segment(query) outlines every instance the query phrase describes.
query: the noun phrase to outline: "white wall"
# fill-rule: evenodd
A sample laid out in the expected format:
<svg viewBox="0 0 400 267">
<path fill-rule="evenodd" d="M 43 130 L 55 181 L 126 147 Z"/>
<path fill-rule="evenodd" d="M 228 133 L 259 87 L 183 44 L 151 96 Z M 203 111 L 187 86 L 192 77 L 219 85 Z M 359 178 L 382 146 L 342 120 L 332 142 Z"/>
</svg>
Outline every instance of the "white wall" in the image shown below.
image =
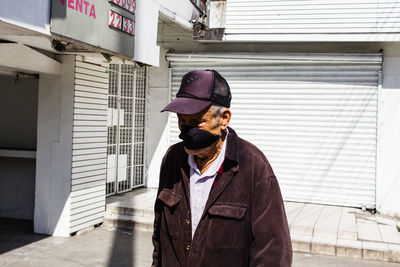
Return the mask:
<svg viewBox="0 0 400 267">
<path fill-rule="evenodd" d="M 378 137 L 377 192 L 377 210 L 381 213 L 388 215 L 400 217 L 400 166 L 399 162 L 400 156 L 400 69 L 400 44 L 392 44 L 385 47 L 384 53 L 383 76 L 383 83 L 380 95 L 378 118 Z"/>
<path fill-rule="evenodd" d="M 149 69 L 149 88 L 147 98 L 147 121 L 146 126 L 148 130 L 146 132 L 146 159 L 147 179 L 147 186 L 151 188 L 158 187 L 159 172 L 162 158 L 164 155 L 168 147 L 168 129 L 167 125 L 168 115 L 166 112 L 162 113 L 160 112 L 163 107 L 169 103 L 169 91 L 168 87 L 169 79 L 168 65 L 165 59 L 165 54 L 167 50 L 161 47 L 160 64 L 160 68 L 153 67 Z"/>
<path fill-rule="evenodd" d="M 135 60 L 146 64 L 158 67 L 160 52 L 160 47 L 156 45 L 157 39 L 157 30 L 159 18 L 159 12 L 161 13 L 160 20 L 166 19 L 174 22 L 187 29 L 192 30 L 193 25 L 190 21 L 199 19 L 199 13 L 198 11 L 189 0 L 176 0 L 172 1 L 166 0 L 137 0 L 135 39 Z"/>
<path fill-rule="evenodd" d="M 35 209 L 34 220 L 34 232 L 39 233 L 60 236 L 69 236 L 70 216 L 70 199 L 72 152 L 72 135 L 74 74 L 74 55 L 59 57 L 63 64 L 62 76 L 41 75 L 39 82 L 38 132 L 36 176 Z"/>
<path fill-rule="evenodd" d="M 22 78 L 18 79 L 14 76 L 0 76 L 0 148 L 35 150 L 36 146 L 37 103 L 38 95 L 38 80 Z M 12 218 L 29 220 L 33 220 L 35 183 L 35 159 L 15 158 L 0 157 L 0 217 Z"/>
<path fill-rule="evenodd" d="M 135 43 L 134 60 L 150 65 L 154 66 L 158 66 L 159 60 L 160 49 L 157 45 L 157 35 L 158 17 L 159 7 L 156 0 L 137 0 L 137 6 L 135 22 Z"/>
<path fill-rule="evenodd" d="M 171 19 L 175 21 L 182 26 L 187 28 L 192 29 L 192 25 L 190 21 L 195 20 L 199 18 L 199 12 L 189 0 L 176 0 L 172 1 L 168 0 L 156 0 L 159 4 L 160 8 L 160 12 Z"/>
<path fill-rule="evenodd" d="M 49 26 L 50 20 L 50 0 L 37 0 L 33 1 L 19 0 L 4 0 L 1 1 L 0 16 L 0 20 L 26 28 L 47 34 L 50 34 L 50 30 Z"/>
</svg>

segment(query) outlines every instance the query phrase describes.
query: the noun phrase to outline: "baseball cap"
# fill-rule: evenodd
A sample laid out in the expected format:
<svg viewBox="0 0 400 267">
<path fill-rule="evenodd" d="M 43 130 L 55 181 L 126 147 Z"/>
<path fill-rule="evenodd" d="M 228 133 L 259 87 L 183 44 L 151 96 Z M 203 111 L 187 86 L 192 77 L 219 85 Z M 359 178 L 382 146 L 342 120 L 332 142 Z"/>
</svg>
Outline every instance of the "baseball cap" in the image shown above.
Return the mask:
<svg viewBox="0 0 400 267">
<path fill-rule="evenodd" d="M 169 103 L 161 112 L 168 111 L 184 114 L 194 114 L 203 110 L 213 103 L 221 105 L 228 108 L 230 107 L 231 97 L 230 87 L 225 79 L 215 70 L 201 70 L 199 71 L 191 71 L 185 74 L 182 79 L 180 88 L 176 95 L 176 98 Z"/>
</svg>

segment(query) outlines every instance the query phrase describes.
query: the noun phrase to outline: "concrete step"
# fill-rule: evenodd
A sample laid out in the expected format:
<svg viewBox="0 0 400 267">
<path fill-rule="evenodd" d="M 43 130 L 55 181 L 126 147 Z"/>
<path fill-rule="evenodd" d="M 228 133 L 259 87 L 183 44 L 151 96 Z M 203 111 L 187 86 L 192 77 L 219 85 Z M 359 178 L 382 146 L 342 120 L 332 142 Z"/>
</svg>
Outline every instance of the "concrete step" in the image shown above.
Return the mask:
<svg viewBox="0 0 400 267">
<path fill-rule="evenodd" d="M 395 262 L 400 264 L 400 234 L 396 228 L 400 221 L 395 218 L 389 218 L 364 212 L 358 209 L 310 204 L 305 203 L 285 202 L 292 240 L 293 250 L 297 252 L 342 256 L 362 259 Z M 130 230 L 134 229 L 149 232 L 153 231 L 154 214 L 152 207 L 154 200 L 153 191 L 151 195 L 142 197 L 137 194 L 134 198 L 107 204 L 106 213 L 104 220 L 105 226 Z"/>
<path fill-rule="evenodd" d="M 103 225 L 109 227 L 122 229 L 133 230 L 137 230 L 141 231 L 152 232 L 153 231 L 153 227 L 154 217 L 148 216 L 147 217 L 143 216 L 139 216 L 119 214 L 112 211 L 107 211 L 104 218 Z"/>
<path fill-rule="evenodd" d="M 150 218 L 154 218 L 154 211 L 149 209 L 142 209 L 138 208 L 126 207 L 109 204 L 107 205 L 106 206 L 106 212 L 109 213 L 117 214 L 134 216 Z"/>
</svg>

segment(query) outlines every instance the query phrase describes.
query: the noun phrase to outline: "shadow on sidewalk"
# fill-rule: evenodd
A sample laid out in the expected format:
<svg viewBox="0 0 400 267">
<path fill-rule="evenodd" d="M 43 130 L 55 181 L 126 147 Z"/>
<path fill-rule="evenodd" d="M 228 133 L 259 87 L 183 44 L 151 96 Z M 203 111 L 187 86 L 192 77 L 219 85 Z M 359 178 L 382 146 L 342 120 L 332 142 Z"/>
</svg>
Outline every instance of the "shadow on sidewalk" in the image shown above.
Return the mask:
<svg viewBox="0 0 400 267">
<path fill-rule="evenodd" d="M 33 234 L 33 221 L 21 220 L 4 218 L 0 218 L 0 254 L 19 248 L 38 241 L 48 237 L 49 236 L 37 234 Z"/>
</svg>

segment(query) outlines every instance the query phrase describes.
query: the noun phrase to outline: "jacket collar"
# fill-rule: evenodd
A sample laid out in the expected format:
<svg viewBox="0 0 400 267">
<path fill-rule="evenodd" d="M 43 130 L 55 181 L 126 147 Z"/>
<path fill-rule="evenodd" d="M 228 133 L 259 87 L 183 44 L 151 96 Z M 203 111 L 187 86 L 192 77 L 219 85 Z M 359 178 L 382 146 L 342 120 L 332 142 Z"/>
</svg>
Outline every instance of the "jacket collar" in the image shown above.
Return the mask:
<svg viewBox="0 0 400 267">
<path fill-rule="evenodd" d="M 238 137 L 236 133 L 232 128 L 228 127 L 229 133 L 227 140 L 227 142 L 226 153 L 225 158 L 227 158 L 237 164 L 235 164 L 236 166 L 239 162 L 238 157 L 238 152 L 237 148 L 238 144 Z"/>
</svg>

